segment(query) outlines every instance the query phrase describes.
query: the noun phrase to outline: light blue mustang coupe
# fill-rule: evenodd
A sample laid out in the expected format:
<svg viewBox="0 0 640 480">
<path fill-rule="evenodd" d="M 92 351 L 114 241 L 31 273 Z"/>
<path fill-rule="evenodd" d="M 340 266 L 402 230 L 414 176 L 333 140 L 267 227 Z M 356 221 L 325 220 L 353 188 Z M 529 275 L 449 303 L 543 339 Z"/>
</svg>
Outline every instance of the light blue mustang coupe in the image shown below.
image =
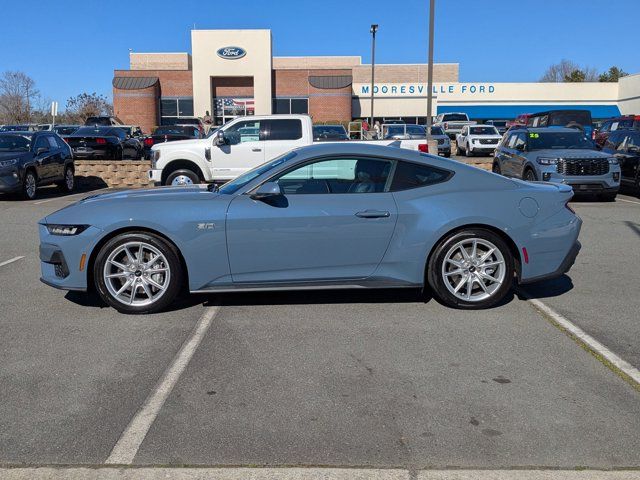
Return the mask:
<svg viewBox="0 0 640 480">
<path fill-rule="evenodd" d="M 59 289 L 77 290 L 95 289 L 106 303 L 127 314 L 154 312 L 169 306 L 183 289 L 193 292 L 217 292 L 283 289 L 429 287 L 440 301 L 456 308 L 486 308 L 502 300 L 516 278 L 521 284 L 546 279 L 568 272 L 581 246 L 577 240 L 582 222 L 567 205 L 573 193 L 570 186 L 546 183 L 529 183 L 510 179 L 450 160 L 405 149 L 347 143 L 319 144 L 294 150 L 248 172 L 220 187 L 173 187 L 115 192 L 91 196 L 40 220 L 42 282 Z"/>
</svg>

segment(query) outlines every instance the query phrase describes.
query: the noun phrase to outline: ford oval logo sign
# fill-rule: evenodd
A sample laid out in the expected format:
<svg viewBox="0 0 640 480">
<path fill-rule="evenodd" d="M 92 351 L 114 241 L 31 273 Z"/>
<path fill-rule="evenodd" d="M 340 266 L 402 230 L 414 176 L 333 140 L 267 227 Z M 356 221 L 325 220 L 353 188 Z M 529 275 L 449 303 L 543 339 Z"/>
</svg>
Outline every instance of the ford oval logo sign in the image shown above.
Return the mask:
<svg viewBox="0 0 640 480">
<path fill-rule="evenodd" d="M 238 59 L 243 57 L 246 55 L 246 51 L 243 48 L 231 46 L 229 47 L 224 47 L 217 50 L 217 55 L 224 59 Z"/>
</svg>

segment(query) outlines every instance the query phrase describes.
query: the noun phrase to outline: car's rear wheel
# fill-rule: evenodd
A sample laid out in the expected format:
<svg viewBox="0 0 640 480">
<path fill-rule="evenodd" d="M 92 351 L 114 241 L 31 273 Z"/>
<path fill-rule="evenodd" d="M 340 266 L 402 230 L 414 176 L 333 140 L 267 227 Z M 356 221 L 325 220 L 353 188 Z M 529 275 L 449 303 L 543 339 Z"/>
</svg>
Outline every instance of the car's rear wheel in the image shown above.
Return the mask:
<svg viewBox="0 0 640 480">
<path fill-rule="evenodd" d="M 23 198 L 27 200 L 32 200 L 36 198 L 37 194 L 37 179 L 35 174 L 32 170 L 28 170 L 25 174 L 22 184 L 22 188 L 21 193 Z"/>
<path fill-rule="evenodd" d="M 491 307 L 502 300 L 511 288 L 514 274 L 514 259 L 508 246 L 498 234 L 485 229 L 468 229 L 451 234 L 438 244 L 431 256 L 428 267 L 427 280 L 438 299 L 448 306 L 464 309 L 479 309 Z"/>
<path fill-rule="evenodd" d="M 108 304 L 123 313 L 152 313 L 162 310 L 174 301 L 180 290 L 183 279 L 182 267 L 175 247 L 160 237 L 143 232 L 133 232 L 119 235 L 108 241 L 98 253 L 94 266 L 94 281 L 100 297 Z"/>
<path fill-rule="evenodd" d="M 57 183 L 57 185 L 62 191 L 66 193 L 70 193 L 74 190 L 75 186 L 75 181 L 74 170 L 69 166 L 65 168 L 64 176 L 62 181 Z"/>
<path fill-rule="evenodd" d="M 197 173 L 187 169 L 181 169 L 173 172 L 168 176 L 165 185 L 174 186 L 187 186 L 201 183 Z"/>
<path fill-rule="evenodd" d="M 492 167 L 492 172 L 495 173 L 499 175 L 501 175 L 501 170 L 499 162 L 495 161 L 494 160 Z"/>
</svg>

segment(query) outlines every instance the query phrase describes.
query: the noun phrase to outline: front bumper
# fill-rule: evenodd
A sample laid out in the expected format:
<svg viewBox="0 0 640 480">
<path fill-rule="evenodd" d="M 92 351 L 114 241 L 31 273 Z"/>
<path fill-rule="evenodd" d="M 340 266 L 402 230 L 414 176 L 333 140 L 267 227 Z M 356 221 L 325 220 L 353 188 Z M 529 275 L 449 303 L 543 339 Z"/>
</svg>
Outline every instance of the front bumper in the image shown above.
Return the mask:
<svg viewBox="0 0 640 480">
<path fill-rule="evenodd" d="M 17 171 L 11 171 L 9 172 L 4 172 L 0 174 L 0 193 L 12 193 L 20 190 L 22 185 L 20 177 Z"/>
<path fill-rule="evenodd" d="M 50 286 L 64 290 L 87 291 L 87 271 L 90 254 L 98 241 L 102 232 L 101 229 L 91 226 L 78 235 L 68 236 L 50 235 L 45 225 L 39 224 L 40 237 L 39 256 L 41 264 L 41 281 Z M 86 261 L 81 266 L 81 260 L 83 253 Z"/>
<path fill-rule="evenodd" d="M 569 176 L 558 174 L 554 166 L 541 169 L 540 180 L 565 184 L 571 186 L 575 194 L 614 193 L 620 189 L 620 171 L 617 169 L 613 170 L 606 174 L 600 175 Z M 614 174 L 617 174 L 617 181 L 614 177 Z"/>
</svg>

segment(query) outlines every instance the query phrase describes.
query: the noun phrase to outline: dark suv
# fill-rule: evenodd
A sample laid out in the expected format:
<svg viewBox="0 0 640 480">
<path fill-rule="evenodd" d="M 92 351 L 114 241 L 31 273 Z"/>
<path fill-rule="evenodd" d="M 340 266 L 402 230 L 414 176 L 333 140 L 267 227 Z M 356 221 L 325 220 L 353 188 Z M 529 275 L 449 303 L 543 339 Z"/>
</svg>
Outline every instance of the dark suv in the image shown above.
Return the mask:
<svg viewBox="0 0 640 480">
<path fill-rule="evenodd" d="M 640 130 L 616 130 L 610 134 L 602 150 L 603 153 L 611 154 L 618 159 L 621 170 L 621 184 L 633 188 L 640 194 Z"/>
<path fill-rule="evenodd" d="M 0 193 L 20 192 L 25 199 L 35 199 L 37 194 L 37 187 L 54 183 L 58 185 L 64 192 L 71 192 L 74 188 L 74 166 L 70 147 L 56 134 L 50 131 L 30 132 L 19 132 L 0 132 Z"/>
<path fill-rule="evenodd" d="M 601 126 L 594 135 L 595 144 L 600 148 L 604 148 L 610 135 L 615 132 L 620 131 L 626 131 L 631 130 L 640 131 L 640 115 L 628 115 L 609 119 L 603 122 Z"/>
</svg>

